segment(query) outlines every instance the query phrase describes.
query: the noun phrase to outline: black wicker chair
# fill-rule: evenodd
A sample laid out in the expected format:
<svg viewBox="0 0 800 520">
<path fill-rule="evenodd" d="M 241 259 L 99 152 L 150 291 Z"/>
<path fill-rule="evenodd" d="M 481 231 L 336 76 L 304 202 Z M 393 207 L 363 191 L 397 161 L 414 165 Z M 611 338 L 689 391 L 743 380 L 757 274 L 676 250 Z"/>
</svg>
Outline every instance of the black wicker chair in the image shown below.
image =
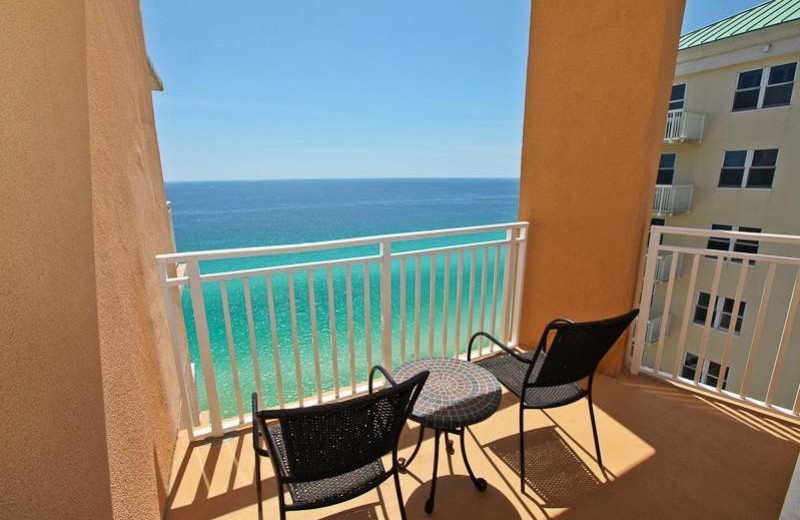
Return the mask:
<svg viewBox="0 0 800 520">
<path fill-rule="evenodd" d="M 406 518 L 404 504 L 399 482 L 397 454 L 399 435 L 428 375 L 426 371 L 397 385 L 382 367 L 376 366 L 370 371 L 369 394 L 340 402 L 303 408 L 259 411 L 256 392 L 252 396 L 253 420 L 253 441 L 256 465 L 256 484 L 259 518 L 262 518 L 262 505 L 260 455 L 271 458 L 277 483 L 281 519 L 286 519 L 286 511 L 305 510 L 328 506 L 354 498 L 375 488 L 391 476 L 394 477 L 402 518 Z M 387 379 L 387 388 L 372 393 L 372 378 L 377 371 Z M 392 467 L 386 471 L 381 457 L 392 452 Z M 293 502 L 287 505 L 284 494 L 287 488 Z M 276 420 L 274 424 L 268 425 L 268 420 Z"/>
<path fill-rule="evenodd" d="M 602 359 L 638 314 L 638 308 L 620 316 L 599 321 L 576 323 L 566 319 L 556 319 L 547 325 L 535 350 L 531 352 L 521 352 L 513 350 L 485 332 L 477 332 L 471 337 L 467 354 L 470 360 L 473 343 L 480 337 L 485 337 L 506 352 L 482 360 L 477 363 L 493 373 L 506 388 L 520 398 L 519 422 L 521 489 L 524 493 L 525 480 L 524 447 L 524 428 L 523 417 L 525 409 L 542 409 L 564 406 L 587 396 L 598 463 L 603 467 L 592 401 L 592 385 L 596 369 Z M 551 331 L 556 331 L 548 349 L 547 344 Z M 585 387 L 577 383 L 587 379 Z"/>
</svg>

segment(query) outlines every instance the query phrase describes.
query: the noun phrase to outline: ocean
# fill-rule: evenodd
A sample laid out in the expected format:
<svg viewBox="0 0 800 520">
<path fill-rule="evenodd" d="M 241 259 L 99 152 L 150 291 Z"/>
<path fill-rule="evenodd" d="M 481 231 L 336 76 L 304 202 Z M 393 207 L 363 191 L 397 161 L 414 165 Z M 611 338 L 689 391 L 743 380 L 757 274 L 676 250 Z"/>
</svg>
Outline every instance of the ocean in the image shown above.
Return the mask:
<svg viewBox="0 0 800 520">
<path fill-rule="evenodd" d="M 519 180 L 515 179 L 333 179 L 166 183 L 167 198 L 171 203 L 177 251 L 191 251 L 286 244 L 517 221 Z M 276 406 L 279 395 L 272 344 L 277 343 L 284 401 L 291 402 L 298 398 L 292 327 L 289 319 L 288 276 L 275 274 L 272 281 L 274 290 L 277 341 L 273 342 L 266 301 L 266 281 L 263 276 L 250 278 L 249 288 L 260 381 L 265 405 Z M 238 406 L 219 283 L 208 283 L 203 285 L 215 375 L 223 418 L 237 416 Z M 355 345 L 355 378 L 363 381 L 369 368 L 365 355 L 367 323 L 370 329 L 372 364 L 381 363 L 378 265 L 369 267 L 369 286 L 372 296 L 369 317 L 364 313 L 364 276 L 362 268 L 353 268 L 353 309 Z M 238 379 L 245 413 L 256 384 L 243 281 L 234 279 L 226 284 L 230 322 Z M 294 277 L 297 317 L 297 334 L 300 351 L 300 379 L 305 397 L 317 393 L 309 318 L 308 278 L 302 272 Z M 313 272 L 316 317 L 318 325 L 321 391 L 329 391 L 334 388 L 325 269 Z M 331 252 L 223 260 L 201 263 L 201 272 L 206 273 L 326 259 L 355 254 L 376 254 L 377 248 L 369 247 Z M 344 268 L 334 269 L 336 342 L 340 385 L 347 386 L 351 380 L 344 289 Z M 198 398 L 201 410 L 208 407 L 188 291 L 183 291 L 183 304 L 191 360 L 196 368 Z M 450 237 L 402 244 L 400 248 L 413 249 L 461 243 L 478 239 L 502 238 L 497 233 L 466 237 Z M 436 331 L 441 331 L 442 254 L 437 260 Z M 494 276 L 494 252 L 483 259 L 480 252 L 476 262 L 487 261 L 489 292 Z M 427 312 L 421 312 L 422 350 L 427 352 Z M 408 312 L 413 316 L 413 271 L 409 277 Z M 428 288 L 429 263 L 422 262 L 422 288 Z M 400 307 L 396 288 L 393 292 L 393 309 Z M 413 344 L 413 326 L 408 327 L 407 344 Z M 422 309 L 428 310 L 428 296 L 423 289 Z M 395 363 L 399 361 L 398 346 L 394 347 Z M 465 277 L 471 259 L 465 256 Z M 399 334 L 394 324 L 395 346 Z M 480 313 L 473 307 L 476 321 Z M 455 283 L 449 288 L 455 296 Z"/>
</svg>

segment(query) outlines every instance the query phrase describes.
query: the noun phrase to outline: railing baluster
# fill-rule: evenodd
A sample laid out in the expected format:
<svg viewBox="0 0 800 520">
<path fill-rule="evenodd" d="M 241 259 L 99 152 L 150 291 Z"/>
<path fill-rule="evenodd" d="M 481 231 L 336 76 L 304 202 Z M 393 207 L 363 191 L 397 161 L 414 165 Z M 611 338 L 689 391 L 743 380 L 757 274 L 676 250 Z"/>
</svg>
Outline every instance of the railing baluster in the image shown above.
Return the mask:
<svg viewBox="0 0 800 520">
<path fill-rule="evenodd" d="M 252 307 L 252 303 L 250 289 L 249 278 L 245 277 L 243 280 L 246 314 L 251 352 L 253 363 L 254 378 L 258 395 L 260 406 L 263 406 L 263 397 L 258 356 Z"/>
<path fill-rule="evenodd" d="M 366 371 L 365 378 L 366 379 L 372 366 L 371 337 L 371 320 L 370 297 L 370 279 L 369 264 L 365 263 L 363 267 L 363 292 L 365 339 Z"/>
<path fill-rule="evenodd" d="M 693 380 L 695 385 L 699 383 L 703 366 L 713 318 L 716 312 L 722 312 L 722 305 L 718 310 L 716 304 L 724 258 L 723 254 L 717 257 L 709 301 L 709 306 L 704 325 L 697 357 L 697 366 Z M 688 298 L 693 300 L 693 295 L 689 293 Z"/>
<path fill-rule="evenodd" d="M 301 362 L 297 327 L 296 308 L 296 304 L 294 284 L 294 274 L 291 270 L 288 274 L 288 287 L 290 310 L 290 316 L 294 354 L 296 378 L 296 384 L 298 403 L 301 408 L 304 404 L 304 395 L 301 368 Z"/>
<path fill-rule="evenodd" d="M 513 248 L 514 234 L 513 230 L 507 230 L 505 239 L 506 243 L 505 256 L 505 262 L 503 272 L 502 298 L 500 328 L 500 339 L 504 342 L 508 342 L 507 331 L 506 327 L 508 322 L 512 297 L 510 292 L 512 272 L 511 264 L 514 249 Z"/>
<path fill-rule="evenodd" d="M 233 382 L 235 393 L 238 417 L 241 425 L 244 421 L 242 400 L 237 363 L 232 332 L 227 291 L 225 281 L 220 281 L 220 288 L 223 312 L 223 316 L 225 328 Z M 259 399 L 261 396 L 261 392 L 259 388 Z"/>
<path fill-rule="evenodd" d="M 485 245 L 481 250 L 481 259 L 482 263 L 481 268 L 481 279 L 479 305 L 479 331 L 485 331 L 485 317 L 486 295 L 488 272 L 488 249 Z M 479 353 L 482 354 L 484 343 L 482 339 L 478 341 L 479 345 Z"/>
<path fill-rule="evenodd" d="M 272 276 L 267 274 L 266 279 L 267 301 L 271 335 L 273 354 L 273 359 L 275 367 L 276 383 L 279 405 L 282 409 L 285 406 L 279 348 L 279 344 L 277 331 L 277 327 L 272 280 Z"/>
<path fill-rule="evenodd" d="M 322 387 L 320 369 L 320 362 L 316 313 L 316 309 L 313 270 L 309 269 L 307 272 L 308 285 L 309 313 L 314 361 L 315 379 L 318 402 L 322 403 Z"/>
<path fill-rule="evenodd" d="M 683 359 L 683 354 L 685 350 L 686 339 L 691 318 L 691 312 L 694 302 L 693 296 L 699 268 L 700 255 L 694 253 L 692 266 L 684 308 L 682 324 L 672 373 L 672 378 L 677 379 L 682 372 Z M 644 286 L 643 290 L 651 291 L 651 288 Z"/>
<path fill-rule="evenodd" d="M 450 284 L 449 280 L 450 274 L 450 253 L 449 251 L 445 253 L 445 261 L 443 279 L 443 301 L 442 324 L 442 357 L 447 358 L 448 317 L 449 313 L 449 299 Z"/>
<path fill-rule="evenodd" d="M 399 337 L 400 335 L 400 364 L 406 363 L 406 288 L 407 279 L 406 278 L 407 262 L 406 258 L 402 258 L 400 264 L 400 328 Z"/>
<path fill-rule="evenodd" d="M 454 350 L 454 357 L 457 358 L 460 356 L 461 346 L 460 340 L 461 324 L 462 295 L 463 279 L 463 250 L 459 250 L 457 254 L 457 274 L 456 297 L 456 318 L 455 327 Z"/>
<path fill-rule="evenodd" d="M 767 405 L 773 404 L 782 368 L 783 363 L 788 347 L 800 298 L 800 269 L 798 269 L 793 288 L 790 302 L 788 308 L 781 337 L 772 372 L 768 389 L 766 400 Z"/>
<path fill-rule="evenodd" d="M 496 336 L 497 307 L 499 287 L 500 257 L 500 246 L 498 245 L 493 248 L 495 252 L 494 257 L 492 283 L 491 312 L 490 331 L 493 336 Z"/>
<path fill-rule="evenodd" d="M 352 279 L 352 273 L 351 266 L 348 264 L 345 269 L 346 275 L 346 305 L 348 328 L 349 356 L 349 363 L 351 386 L 351 391 L 355 394 L 356 388 L 355 361 L 354 344 L 354 331 Z"/>
<path fill-rule="evenodd" d="M 677 258 L 678 253 L 674 252 L 670 258 L 670 266 L 667 289 L 664 306 L 661 317 L 661 321 L 658 339 L 656 357 L 654 365 L 654 369 L 656 373 L 660 372 L 664 341 L 666 336 L 668 319 L 670 309 L 673 290 L 678 263 Z"/>
<path fill-rule="evenodd" d="M 380 267 L 380 294 L 381 328 L 381 363 L 386 369 L 391 371 L 393 367 L 392 325 L 392 255 L 391 242 L 385 241 L 380 244 L 380 254 L 381 258 Z"/>
<path fill-rule="evenodd" d="M 429 293 L 429 321 L 428 354 L 431 359 L 434 353 L 434 346 L 435 310 L 435 297 L 436 275 L 436 255 L 435 253 L 429 256 L 431 257 L 430 266 Z"/>
<path fill-rule="evenodd" d="M 523 290 L 527 233 L 527 228 L 523 228 L 519 230 L 519 242 L 515 239 L 513 247 L 515 254 L 513 260 L 513 264 L 515 271 L 513 290 L 513 305 L 511 323 L 511 344 L 517 346 L 518 342 L 519 328 L 521 313 Z M 511 229 L 512 236 L 517 235 L 517 230 Z"/>
<path fill-rule="evenodd" d="M 473 327 L 474 305 L 475 279 L 476 263 L 477 251 L 476 247 L 471 249 L 469 278 L 468 301 L 468 341 L 472 338 L 474 330 Z"/>
<path fill-rule="evenodd" d="M 186 345 L 185 338 L 179 330 L 173 295 L 167 283 L 169 275 L 166 263 L 158 263 L 162 293 L 164 299 L 170 334 L 173 347 L 173 356 L 184 403 L 181 408 L 182 420 L 187 431 L 190 441 L 194 439 L 194 427 L 197 423 L 199 410 L 196 409 L 196 387 L 193 383 L 194 393 L 189 386 L 189 380 L 191 372 L 191 365 Z M 178 301 L 180 301 L 180 289 L 178 289 Z"/>
<path fill-rule="evenodd" d="M 206 317 L 202 283 L 200 276 L 198 262 L 190 261 L 187 265 L 186 270 L 194 317 L 198 346 L 209 408 L 212 436 L 218 436 L 222 435 L 222 422 L 214 367 L 210 347 L 210 339 Z"/>
<path fill-rule="evenodd" d="M 777 264 L 771 262 L 768 269 L 757 316 L 752 339 L 744 373 L 740 393 L 741 398 L 746 399 L 748 395 L 752 372 L 753 367 L 756 361 L 756 356 L 759 351 L 761 336 L 774 281 Z"/>
<path fill-rule="evenodd" d="M 421 294 L 421 257 L 417 255 L 415 266 L 415 297 L 414 340 L 414 360 L 418 360 L 420 357 L 420 328 Z"/>
<path fill-rule="evenodd" d="M 730 350 L 738 318 L 739 310 L 742 303 L 742 298 L 748 271 L 748 261 L 743 261 L 740 268 L 740 272 L 734 299 L 734 303 L 732 311 L 731 323 L 729 325 L 720 362 L 720 372 L 716 387 L 716 392 L 721 392 L 725 377 L 724 377 L 729 358 Z"/>
<path fill-rule="evenodd" d="M 329 267 L 327 270 L 328 308 L 329 317 L 330 341 L 332 368 L 332 373 L 334 384 L 334 394 L 337 399 L 340 395 L 340 387 L 338 367 L 338 357 L 336 331 L 336 313 L 333 277 L 333 268 Z"/>
<path fill-rule="evenodd" d="M 639 372 L 642 367 L 642 361 L 646 336 L 647 322 L 649 318 L 652 301 L 652 289 L 655 282 L 655 272 L 657 263 L 658 249 L 661 238 L 662 231 L 657 227 L 652 227 L 648 245 L 647 254 L 639 306 L 640 310 L 636 323 L 633 357 L 631 367 L 631 373 L 635 375 Z"/>
</svg>

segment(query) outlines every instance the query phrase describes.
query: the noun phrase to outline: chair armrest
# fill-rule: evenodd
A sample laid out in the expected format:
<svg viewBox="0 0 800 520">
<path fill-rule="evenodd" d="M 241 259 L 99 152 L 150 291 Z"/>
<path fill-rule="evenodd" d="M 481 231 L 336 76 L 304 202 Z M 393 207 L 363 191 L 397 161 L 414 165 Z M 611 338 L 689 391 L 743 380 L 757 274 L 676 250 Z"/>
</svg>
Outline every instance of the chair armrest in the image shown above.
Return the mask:
<svg viewBox="0 0 800 520">
<path fill-rule="evenodd" d="M 467 352 L 467 360 L 470 362 L 473 343 L 479 337 L 484 337 L 486 338 L 519 361 L 526 363 L 530 363 L 531 361 L 521 356 L 513 350 L 486 332 L 481 331 L 474 333 L 470 340 Z"/>
<path fill-rule="evenodd" d="M 369 393 L 373 393 L 373 379 L 376 372 L 380 372 L 383 377 L 392 385 L 390 386 L 396 386 L 397 384 L 390 374 L 380 365 L 374 365 L 370 371 L 368 385 Z"/>
</svg>

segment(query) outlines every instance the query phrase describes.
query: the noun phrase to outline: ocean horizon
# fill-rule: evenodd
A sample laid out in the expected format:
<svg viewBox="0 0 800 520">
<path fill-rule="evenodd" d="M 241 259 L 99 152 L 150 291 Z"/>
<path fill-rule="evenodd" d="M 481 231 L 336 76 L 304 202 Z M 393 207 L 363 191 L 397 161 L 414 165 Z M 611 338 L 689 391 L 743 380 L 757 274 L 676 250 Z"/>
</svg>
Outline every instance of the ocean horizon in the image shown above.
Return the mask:
<svg viewBox="0 0 800 520">
<path fill-rule="evenodd" d="M 186 181 L 166 183 L 166 192 L 171 204 L 177 251 L 192 251 L 313 242 L 367 236 L 511 222 L 517 221 L 519 180 L 515 178 L 465 178 L 349 179 L 319 179 L 232 181 Z M 237 406 L 221 294 L 218 284 L 204 284 L 204 296 L 216 380 L 223 417 L 236 416 Z M 260 381 L 266 406 L 278 404 L 271 332 L 266 306 L 266 282 L 263 276 L 249 281 Z M 242 397 L 256 389 L 243 283 L 235 279 L 226 285 L 232 335 Z M 364 355 L 367 325 L 369 319 L 373 364 L 380 363 L 380 308 L 374 297 L 368 318 L 363 311 L 365 276 L 360 268 L 353 271 L 353 299 L 357 380 L 363 380 L 369 368 Z M 275 296 L 276 330 L 285 401 L 297 398 L 292 333 L 288 316 L 287 276 L 275 275 L 272 280 Z M 218 272 L 327 259 L 344 254 L 375 254 L 370 246 L 344 251 L 233 259 L 200 263 L 201 273 Z M 302 352 L 301 381 L 305 389 L 315 388 L 309 321 L 308 281 L 305 276 L 294 278 L 299 345 Z M 331 373 L 330 335 L 325 271 L 314 273 L 316 315 L 319 325 L 320 360 L 324 391 L 331 391 L 335 385 Z M 197 391 L 201 410 L 207 407 L 190 299 L 184 290 L 183 304 L 190 358 L 197 368 Z M 440 246 L 502 237 L 495 232 L 480 236 L 446 237 L 401 245 L 408 249 Z M 336 342 L 343 347 L 348 344 L 344 297 L 335 298 Z M 350 382 L 348 348 L 338 348 L 339 386 Z M 436 317 L 442 314 L 443 258 L 437 258 L 437 280 Z M 489 291 L 494 277 L 495 255 L 478 253 L 476 262 L 486 262 Z M 377 264 L 368 269 L 370 293 L 380 294 Z M 334 269 L 335 294 L 344 294 L 344 269 Z M 430 259 L 422 264 L 422 287 L 428 288 Z M 440 332 L 442 319 L 430 325 L 426 315 L 420 325 L 426 337 L 429 325 Z M 395 317 L 400 304 L 394 291 L 392 304 Z M 421 296 L 423 309 L 428 309 L 428 296 L 424 290 Z M 481 314 L 477 307 L 472 308 L 476 321 Z M 471 260 L 465 256 L 465 276 Z M 490 309 L 485 322 L 492 322 Z M 395 362 L 401 361 L 395 347 Z M 455 298 L 454 283 L 450 289 Z"/>
</svg>

